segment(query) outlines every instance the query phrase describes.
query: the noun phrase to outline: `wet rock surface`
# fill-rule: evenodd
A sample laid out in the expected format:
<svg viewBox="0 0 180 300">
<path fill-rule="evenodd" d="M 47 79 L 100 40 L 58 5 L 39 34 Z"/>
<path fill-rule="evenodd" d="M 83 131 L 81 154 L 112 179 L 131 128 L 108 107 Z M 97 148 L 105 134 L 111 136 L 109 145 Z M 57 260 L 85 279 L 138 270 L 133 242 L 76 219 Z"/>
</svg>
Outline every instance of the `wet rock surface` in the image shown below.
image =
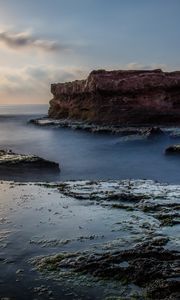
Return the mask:
<svg viewBox="0 0 180 300">
<path fill-rule="evenodd" d="M 123 136 L 134 135 L 141 135 L 148 136 L 151 132 L 152 127 L 130 127 L 124 126 L 124 127 L 116 125 L 101 125 L 94 123 L 81 121 L 77 121 L 70 119 L 58 119 L 58 120 L 46 117 L 43 117 L 39 119 L 32 119 L 28 122 L 31 124 L 42 126 L 52 126 L 62 128 L 69 128 L 75 130 L 83 130 L 88 132 L 97 133 L 107 133 L 118 134 Z M 154 132 L 156 131 L 155 129 Z"/>
<path fill-rule="evenodd" d="M 97 300 L 162 299 L 179 299 L 179 226 L 178 221 L 180 205 L 180 185 L 161 184 L 150 180 L 115 180 L 113 181 L 71 181 L 52 183 L 30 183 L 0 182 L 1 193 L 0 206 L 0 297 L 22 300 L 27 299 L 66 299 Z"/>
<path fill-rule="evenodd" d="M 114 125 L 121 124 L 148 124 L 155 125 L 159 124 L 163 125 L 176 124 L 180 124 L 180 112 L 179 108 L 180 94 L 180 72 L 166 72 L 159 69 L 155 70 L 126 70 L 108 71 L 102 70 L 92 71 L 89 75 L 86 80 L 77 80 L 72 82 L 52 84 L 51 89 L 54 98 L 50 101 L 49 118 L 64 119 L 68 118 L 77 120 L 93 122 L 99 124 L 109 124 Z"/>
<path fill-rule="evenodd" d="M 71 119 L 58 119 L 58 120 L 46 117 L 43 117 L 39 119 L 32 119 L 28 121 L 29 124 L 33 124 L 39 126 L 61 128 L 69 128 L 75 130 L 81 130 L 86 131 L 92 133 L 109 134 L 113 134 L 126 137 L 133 138 L 145 138 L 143 139 L 159 137 L 166 135 L 173 139 L 178 138 L 180 137 L 180 128 L 178 127 L 162 127 L 152 126 L 154 127 L 148 126 L 130 126 L 106 125 L 102 125 L 80 121 L 75 121 Z"/>
<path fill-rule="evenodd" d="M 101 181 L 73 182 L 68 182 L 59 184 L 58 189 L 60 192 L 67 196 L 75 198 L 79 200 L 87 200 L 91 202 L 102 206 L 107 207 L 129 211 L 137 211 L 139 210 L 143 212 L 148 213 L 158 220 L 162 226 L 172 226 L 180 223 L 180 203 L 178 199 L 180 196 L 180 191 L 178 186 L 172 186 L 155 183 L 154 181 L 148 180 L 125 180 L 123 181 L 110 181 L 108 186 L 106 182 Z M 174 188 L 176 189 L 176 193 L 174 195 Z"/>
<path fill-rule="evenodd" d="M 144 212 L 150 213 L 154 217 L 159 220 L 162 225 L 171 225 L 180 223 L 180 204 L 179 200 L 180 196 L 180 189 L 178 185 L 172 185 L 156 183 L 150 180 L 124 180 L 120 181 L 109 181 L 108 183 L 105 181 L 81 181 L 67 182 L 63 183 L 58 186 L 59 191 L 67 196 L 73 197 L 80 200 L 89 200 L 96 203 L 100 204 L 100 205 L 118 209 L 133 210 L 140 210 Z"/>
<path fill-rule="evenodd" d="M 168 147 L 167 149 L 166 147 L 165 153 L 168 154 L 180 154 L 180 146 L 178 143 L 177 145 L 173 145 Z"/>
<path fill-rule="evenodd" d="M 84 282 L 89 281 L 89 283 L 100 282 L 103 280 L 107 285 L 113 282 L 118 286 L 121 291 L 126 287 L 126 291 L 122 292 L 122 299 L 157 299 L 178 299 L 180 292 L 179 286 L 180 264 L 180 255 L 178 249 L 178 243 L 175 237 L 177 233 L 180 214 L 179 215 L 180 205 L 180 187 L 177 185 L 169 185 L 157 183 L 149 180 L 126 180 L 122 181 L 72 181 L 56 184 L 54 187 L 62 194 L 73 199 L 77 199 L 84 205 L 102 206 L 105 209 L 117 211 L 123 211 L 133 216 L 134 221 L 127 220 L 126 226 L 136 234 L 141 232 L 139 240 L 131 240 L 130 234 L 127 238 L 130 242 L 122 251 L 122 240 L 117 237 L 107 242 L 106 239 L 98 240 L 98 245 L 91 250 L 62 252 L 51 256 L 38 257 L 32 260 L 33 265 L 41 272 L 57 280 L 67 279 L 74 283 L 83 276 Z M 172 232 L 176 233 L 173 238 L 168 234 L 164 234 L 170 227 Z M 123 223 L 121 217 L 116 224 L 123 228 Z M 46 184 L 46 188 L 52 188 L 53 184 Z M 144 214 L 145 218 L 142 222 L 140 215 Z M 135 292 L 135 296 L 132 295 L 132 288 Z M 118 296 L 108 299 L 119 299 Z M 119 233 L 119 237 L 123 233 Z"/>
<path fill-rule="evenodd" d="M 5 150 L 1 149 L 0 152 L 0 171 L 5 170 L 14 170 L 12 169 L 19 170 L 24 170 L 43 169 L 49 169 L 57 171 L 59 171 L 59 164 L 39 157 L 35 155 L 17 154 L 10 150 Z"/>
<path fill-rule="evenodd" d="M 107 280 L 114 280 L 122 282 L 127 285 L 132 283 L 136 285 L 144 288 L 144 294 L 151 299 L 171 299 L 177 299 L 180 292 L 179 280 L 180 270 L 180 254 L 176 252 L 171 252 L 160 247 L 154 246 L 152 241 L 152 245 L 141 245 L 129 250 L 103 253 L 62 253 L 58 255 L 40 259 L 34 262 L 37 268 L 42 271 L 54 271 L 62 273 L 64 270 L 75 273 L 86 274 L 90 274 L 95 277 L 99 278 L 103 278 Z"/>
</svg>

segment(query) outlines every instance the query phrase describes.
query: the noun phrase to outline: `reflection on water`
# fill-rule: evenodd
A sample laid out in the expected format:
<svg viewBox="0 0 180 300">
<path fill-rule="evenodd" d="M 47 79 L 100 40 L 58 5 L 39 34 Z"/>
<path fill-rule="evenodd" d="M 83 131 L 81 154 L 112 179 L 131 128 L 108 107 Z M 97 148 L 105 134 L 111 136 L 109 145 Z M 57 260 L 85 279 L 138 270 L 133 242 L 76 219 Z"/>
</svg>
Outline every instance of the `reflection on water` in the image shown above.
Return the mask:
<svg viewBox="0 0 180 300">
<path fill-rule="evenodd" d="M 180 157 L 164 156 L 164 149 L 171 144 L 180 142 L 180 138 L 173 139 L 166 136 L 152 140 L 138 139 L 126 139 L 116 135 L 98 134 L 93 134 L 81 131 L 74 131 L 69 129 L 47 128 L 36 127 L 26 123 L 29 119 L 43 115 L 47 112 L 47 106 L 27 106 L 25 107 L 1 107 L 0 112 L 0 148 L 8 148 L 20 153 L 28 153 L 35 154 L 54 161 L 59 162 L 61 169 L 61 175 L 47 174 L 29 174 L 29 177 L 17 174 L 16 180 L 29 180 L 46 180 L 50 181 L 55 180 L 80 179 L 106 179 L 143 178 L 153 179 L 165 182 L 173 182 L 180 183 L 179 163 Z M 9 174 L 1 174 L 1 178 L 6 179 L 15 179 L 13 173 L 11 177 Z"/>
<path fill-rule="evenodd" d="M 53 295 L 53 299 L 105 299 L 106 292 L 114 294 L 115 290 L 114 286 L 104 286 L 94 281 L 92 287 L 75 284 L 75 293 L 72 297 L 72 284 L 67 281 L 58 283 L 36 272 L 30 262 L 33 257 L 65 251 L 81 251 L 85 250 L 98 251 L 113 249 L 127 248 L 142 241 L 148 234 L 152 239 L 152 231 L 157 235 L 171 236 L 172 245 L 177 238 L 178 230 L 173 226 L 172 228 L 160 227 L 159 221 L 143 212 L 136 210 L 127 210 L 98 205 L 92 201 L 70 198 L 47 185 L 17 183 L 9 182 L 0 182 L 0 189 L 0 298 L 24 300 L 25 299 L 50 299 L 49 295 Z M 46 114 L 47 106 L 27 106 L 25 107 L 0 107 L 0 148 L 9 148 L 15 152 L 35 154 L 60 163 L 61 175 L 47 172 L 30 173 L 28 169 L 26 173 L 20 173 L 18 169 L 16 174 L 1 173 L 0 178 L 5 179 L 28 181 L 29 180 L 48 181 L 72 179 L 100 179 L 148 178 L 179 183 L 180 176 L 179 171 L 179 157 L 164 156 L 164 149 L 175 141 L 166 135 L 151 140 L 145 139 L 128 138 L 104 134 L 93 134 L 81 131 L 74 131 L 69 129 L 47 128 L 36 127 L 27 123 L 28 120 Z M 116 289 L 117 294 L 122 292 L 117 284 Z M 180 142 L 180 138 L 174 142 Z"/>
<path fill-rule="evenodd" d="M 72 297 L 72 285 L 67 283 L 66 290 L 64 285 L 54 283 L 47 278 L 35 272 L 30 262 L 31 258 L 41 255 L 46 255 L 66 251 L 94 250 L 101 249 L 103 244 L 105 248 L 111 245 L 111 241 L 115 242 L 114 248 L 122 249 L 142 237 L 146 236 L 146 229 L 143 231 L 141 227 L 142 223 L 147 223 L 147 218 L 141 212 L 139 218 L 142 222 L 137 223 L 132 212 L 128 212 L 119 210 L 111 210 L 95 205 L 64 196 L 55 189 L 48 188 L 32 184 L 28 185 L 23 185 L 5 182 L 1 182 L 0 187 L 1 191 L 0 196 L 0 215 L 5 219 L 0 228 L 0 298 L 24 300 L 25 299 L 50 299 L 46 289 L 41 295 L 35 290 L 45 284 L 46 288 L 50 286 L 53 291 L 53 299 L 101 299 L 105 299 L 102 294 L 105 290 L 102 285 L 98 296 L 98 286 L 93 285 L 89 292 L 87 286 L 83 288 L 80 285 L 80 292 L 76 289 L 77 297 Z M 127 225 L 131 222 L 134 226 L 134 231 Z M 156 226 L 156 221 L 152 220 L 152 227 Z M 95 293 L 95 296 L 90 294 Z"/>
</svg>

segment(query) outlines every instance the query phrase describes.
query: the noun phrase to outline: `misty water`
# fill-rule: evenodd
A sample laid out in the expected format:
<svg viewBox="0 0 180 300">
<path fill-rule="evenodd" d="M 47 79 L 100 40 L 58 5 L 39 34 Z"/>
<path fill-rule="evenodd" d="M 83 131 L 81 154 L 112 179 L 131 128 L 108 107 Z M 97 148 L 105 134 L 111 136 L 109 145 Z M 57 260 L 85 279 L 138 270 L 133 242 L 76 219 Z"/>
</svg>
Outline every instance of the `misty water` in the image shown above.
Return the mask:
<svg viewBox="0 0 180 300">
<path fill-rule="evenodd" d="M 28 124 L 28 120 L 46 115 L 48 110 L 48 105 L 28 105 L 24 106 L 0 106 L 0 148 L 7 148 L 19 153 L 35 154 L 47 159 L 60 163 L 61 172 L 59 175 L 50 173 L 30 174 L 28 171 L 27 174 L 16 174 L 16 178 L 13 174 L 0 174 L 0 179 L 27 180 L 42 180 L 53 181 L 75 179 L 124 179 L 128 178 L 139 179 L 153 179 L 163 182 L 180 183 L 180 174 L 179 169 L 180 157 L 168 156 L 164 154 L 165 148 L 169 145 L 180 142 L 180 138 L 173 139 L 166 135 L 158 137 L 153 139 L 131 138 L 108 134 L 89 133 L 84 131 L 59 128 L 45 127 L 40 127 Z"/>
<path fill-rule="evenodd" d="M 164 182 L 179 183 L 180 179 L 179 167 L 180 157 L 176 156 L 165 156 L 164 151 L 168 145 L 180 142 L 180 138 L 173 139 L 167 134 L 150 139 L 139 137 L 123 137 L 118 135 L 94 133 L 89 133 L 85 131 L 51 127 L 42 127 L 27 123 L 31 119 L 47 115 L 48 105 L 31 105 L 27 106 L 0 106 L 0 149 L 10 149 L 18 153 L 34 154 L 59 163 L 61 170 L 60 174 L 41 171 L 31 173 L 30 170 L 9 172 L 0 172 L 0 180 L 0 295 L 0 299 L 35 299 L 42 300 L 46 299 L 81 300 L 107 299 L 108 295 L 121 295 L 124 288 L 120 283 L 114 285 L 114 282 L 104 283 L 94 280 L 90 285 L 89 278 L 81 277 L 68 278 L 59 277 L 57 281 L 52 277 L 45 276 L 32 267 L 32 260 L 40 255 L 49 255 L 64 252 L 88 251 L 93 252 L 111 251 L 130 248 L 142 241 L 148 241 L 155 237 L 163 238 L 168 236 L 169 242 L 167 246 L 171 249 L 176 249 L 179 244 L 178 239 L 179 225 L 161 227 L 159 220 L 152 215 L 132 207 L 128 210 L 118 207 L 112 207 L 112 203 L 108 201 L 102 205 L 96 201 L 88 199 L 79 200 L 75 197 L 63 194 L 52 182 L 69 180 L 88 179 L 152 179 Z M 125 290 L 126 295 L 136 292 L 140 288 L 130 284 Z M 85 191 L 94 191 L 92 180 L 87 188 L 86 183 L 82 183 Z M 176 185 L 173 189 L 174 197 L 171 202 L 179 203 Z M 105 183 L 105 194 L 112 182 Z M 40 185 L 39 181 L 50 181 L 49 185 L 44 182 Z M 153 191 L 155 186 L 153 182 L 153 189 L 149 188 L 149 194 Z M 164 201 L 169 203 L 165 196 Z M 160 201 L 158 196 L 156 201 Z"/>
</svg>

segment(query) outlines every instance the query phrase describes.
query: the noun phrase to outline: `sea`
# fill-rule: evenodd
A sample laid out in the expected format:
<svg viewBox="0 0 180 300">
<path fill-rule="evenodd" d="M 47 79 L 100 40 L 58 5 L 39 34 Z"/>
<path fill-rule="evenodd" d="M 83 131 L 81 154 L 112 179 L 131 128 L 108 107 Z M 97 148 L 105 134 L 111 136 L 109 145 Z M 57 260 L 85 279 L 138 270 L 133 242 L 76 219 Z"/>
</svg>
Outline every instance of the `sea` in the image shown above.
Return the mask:
<svg viewBox="0 0 180 300">
<path fill-rule="evenodd" d="M 0 174 L 0 179 L 10 180 L 31 181 L 57 181 L 85 179 L 100 179 L 104 180 L 111 179 L 150 179 L 162 182 L 173 183 L 180 183 L 180 173 L 179 171 L 180 157 L 168 156 L 164 153 L 167 146 L 180 142 L 180 137 L 175 139 L 169 137 L 169 135 L 160 136 L 153 139 L 146 139 L 138 136 L 126 137 L 110 134 L 91 133 L 79 130 L 74 130 L 66 128 L 48 127 L 40 127 L 27 123 L 30 119 L 42 117 L 47 115 L 48 105 L 18 105 L 14 106 L 0 106 L 0 149 L 10 149 L 15 152 L 19 153 L 34 154 L 39 156 L 59 163 L 61 171 L 59 174 L 52 174 L 49 172 L 45 172 L 37 174 L 30 174 L 28 170 L 25 174 L 16 173 L 18 174 Z"/>
<path fill-rule="evenodd" d="M 119 179 L 150 179 L 167 183 L 180 183 L 180 156 L 167 156 L 164 152 L 166 147 L 174 143 L 180 143 L 180 138 L 174 139 L 167 134 L 161 135 L 151 139 L 137 136 L 126 137 L 110 134 L 91 133 L 84 131 L 53 127 L 42 127 L 30 124 L 29 120 L 42 117 L 47 115 L 48 105 L 31 105 L 19 106 L 0 106 L 0 149 L 9 149 L 18 153 L 35 154 L 46 159 L 58 162 L 62 171 L 58 174 L 47 171 L 32 173 L 28 170 L 23 171 L 17 170 L 12 173 L 0 172 L 0 299 L 29 300 L 35 299 L 42 300 L 56 299 L 69 300 L 89 300 L 120 299 L 123 293 L 130 295 L 139 291 L 138 287 L 134 285 L 128 285 L 128 289 L 119 283 L 97 281 L 85 276 L 71 276 L 65 273 L 65 279 L 60 273 L 57 281 L 50 274 L 38 272 L 34 267 L 33 260 L 40 256 L 67 252 L 86 251 L 93 252 L 115 251 L 133 247 L 141 241 L 151 241 L 153 236 L 168 237 L 169 247 L 177 247 L 178 241 L 179 225 L 173 226 L 160 226 L 160 222 L 149 213 L 137 209 L 131 210 L 103 205 L 97 201 L 86 199 L 77 199 L 59 192 L 58 186 L 63 185 L 63 181 L 85 179 L 94 181 L 98 179 L 106 180 Z M 176 195 L 172 193 L 172 200 L 177 202 Z M 110 181 L 106 181 L 105 186 L 111 185 Z M 54 188 L 52 182 L 59 182 Z"/>
</svg>

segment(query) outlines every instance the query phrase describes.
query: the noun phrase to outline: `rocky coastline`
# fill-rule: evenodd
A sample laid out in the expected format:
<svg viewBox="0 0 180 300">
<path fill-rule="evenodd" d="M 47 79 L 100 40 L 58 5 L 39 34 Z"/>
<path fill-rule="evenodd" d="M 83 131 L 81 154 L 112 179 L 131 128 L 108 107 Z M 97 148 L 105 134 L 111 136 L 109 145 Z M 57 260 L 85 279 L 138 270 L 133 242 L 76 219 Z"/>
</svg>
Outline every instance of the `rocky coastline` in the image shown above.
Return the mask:
<svg viewBox="0 0 180 300">
<path fill-rule="evenodd" d="M 163 130 L 165 131 L 169 131 L 170 129 L 162 129 L 158 127 L 144 126 L 130 126 L 108 125 L 101 124 L 103 125 L 101 125 L 94 123 L 79 121 L 68 119 L 55 119 L 47 117 L 41 117 L 43 118 L 29 120 L 28 123 L 44 127 L 69 128 L 75 130 L 82 130 L 93 133 L 105 133 L 118 134 L 123 136 L 130 135 L 137 135 L 135 134 L 147 136 L 150 135 L 158 135 L 163 133 Z M 177 129 L 179 128 L 173 129 L 175 128 L 172 128 L 172 132 L 179 130 Z"/>
<path fill-rule="evenodd" d="M 10 299 L 23 299 L 28 297 L 32 299 L 70 299 L 79 300 L 90 299 L 109 300 L 146 300 L 178 300 L 180 293 L 179 285 L 180 263 L 179 243 L 180 209 L 180 185 L 169 185 L 147 180 L 123 180 L 91 181 L 75 180 L 69 181 L 52 183 L 42 182 L 36 183 L 0 182 L 1 194 L 1 201 L 9 198 L 0 209 L 5 212 L 10 209 L 10 214 L 1 217 L 0 244 L 1 253 L 0 258 L 1 289 L 0 294 L 1 298 Z M 11 290 L 7 290 L 6 285 L 8 278 L 12 283 Z M 19 233 L 23 242 L 23 248 L 19 240 Z M 19 256 L 14 249 L 18 249 Z"/>
<path fill-rule="evenodd" d="M 34 280 L 33 284 L 23 293 L 31 294 L 31 299 L 66 299 L 132 300 L 136 299 L 143 300 L 147 299 L 156 300 L 178 300 L 180 293 L 179 285 L 180 265 L 179 238 L 180 214 L 180 185 L 160 183 L 150 180 L 80 180 L 76 180 L 52 182 L 48 181 L 22 183 L 18 182 L 0 182 L 2 192 L 1 199 L 9 199 L 10 203 L 6 203 L 0 208 L 11 212 L 6 218 L 6 213 L 0 220 L 3 230 L 0 237 L 0 247 L 8 250 L 6 255 L 2 250 L 0 258 L 1 272 L 14 282 L 13 289 L 19 283 L 19 291 L 28 282 L 29 274 Z M 43 118 L 30 120 L 29 123 L 33 125 L 84 130 L 91 133 L 114 134 L 130 139 L 153 139 L 160 138 L 172 140 L 180 137 L 180 108 L 177 103 L 180 99 L 180 72 L 165 73 L 160 70 L 146 71 L 109 71 L 92 71 L 87 80 L 69 83 L 52 85 L 53 99 L 50 103 L 49 115 Z M 15 170 L 42 172 L 46 169 L 60 172 L 58 164 L 34 155 L 17 154 L 10 150 L 0 150 L 0 169 L 4 175 L 5 171 L 12 172 L 14 178 Z M 180 145 L 174 143 L 166 148 L 163 154 L 180 154 Z M 12 294 L 7 292 L 6 283 L 3 279 L 0 283 L 4 289 L 0 294 L 0 299 L 13 299 Z M 21 263 L 13 252 L 20 238 L 24 246 L 20 245 Z"/>
<path fill-rule="evenodd" d="M 180 292 L 179 287 L 179 268 L 180 258 L 178 248 L 177 232 L 179 224 L 179 201 L 180 187 L 177 185 L 169 185 L 157 183 L 150 180 L 125 180 L 123 181 L 70 181 L 62 183 L 43 185 L 45 187 L 51 189 L 55 188 L 62 195 L 71 199 L 76 199 L 80 204 L 98 207 L 99 205 L 105 210 L 109 210 L 109 213 L 119 211 L 119 217 L 122 213 L 127 214 L 126 218 L 131 217 L 127 220 L 130 233 L 126 238 L 129 244 L 124 247 L 124 242 L 121 232 L 124 220 L 121 217 L 115 226 L 120 226 L 119 239 L 112 239 L 105 243 L 105 236 L 99 240 L 98 236 L 93 235 L 89 237 L 89 241 L 92 241 L 97 245 L 91 249 L 87 249 L 75 251 L 62 251 L 52 255 L 37 257 L 31 260 L 31 262 L 39 272 L 48 278 L 52 278 L 60 282 L 71 281 L 72 291 L 76 284 L 81 286 L 86 284 L 90 287 L 100 283 L 104 286 L 110 286 L 114 285 L 114 290 L 111 297 L 105 296 L 102 299 L 155 299 L 170 299 L 174 300 L 178 298 Z M 64 245 L 71 243 L 71 240 L 67 240 Z M 131 234 L 135 234 L 136 238 L 133 240 Z M 130 220 L 132 215 L 135 221 Z M 78 240 L 84 242 L 83 238 Z M 118 295 L 121 290 L 121 297 Z"/>
<path fill-rule="evenodd" d="M 146 126 L 141 125 L 141 126 L 132 126 L 110 125 L 106 124 L 108 125 L 103 124 L 101 125 L 94 123 L 79 121 L 68 119 L 56 119 L 50 118 L 47 116 L 36 119 L 30 119 L 27 123 L 31 124 L 44 127 L 67 128 L 69 128 L 75 130 L 83 130 L 92 133 L 105 133 L 116 134 L 121 136 L 140 135 L 145 137 L 152 136 L 156 136 L 164 134 L 168 134 L 169 135 L 173 138 L 179 137 L 180 135 L 180 127 L 171 126 L 167 127 L 163 126 L 159 127 L 160 126 L 150 126 L 150 124 Z"/>
<path fill-rule="evenodd" d="M 72 82 L 51 84 L 51 89 L 54 98 L 50 102 L 50 106 L 48 116 L 55 119 L 67 119 L 90 122 L 100 125 L 121 125 L 126 126 L 135 125 L 139 126 L 176 125 L 180 125 L 180 72 L 165 72 L 158 69 L 149 71 L 139 70 L 132 70 L 128 71 L 124 70 L 111 71 L 99 70 L 91 72 L 86 80 L 77 80 Z"/>
<path fill-rule="evenodd" d="M 137 299 L 142 300 L 146 299 L 157 300 L 177 300 L 180 294 L 179 285 L 180 260 L 178 235 L 180 222 L 180 186 L 160 183 L 150 180 L 129 180 L 99 180 L 89 181 L 78 180 L 59 182 L 43 182 L 35 183 L 1 182 L 2 198 L 7 196 L 7 190 L 11 195 L 10 214 L 8 218 L 2 217 L 0 221 L 5 231 L 4 236 L 1 232 L 0 247 L 13 252 L 12 245 L 19 235 L 19 227 L 24 238 L 25 236 L 25 245 L 28 255 L 22 259 L 21 268 L 17 258 L 11 254 L 14 259 L 9 263 L 10 258 L 1 253 L 0 262 L 2 272 L 6 272 L 17 284 L 22 285 L 28 280 L 29 272 L 33 273 L 35 285 L 29 287 L 28 293 L 38 299 L 58 299 L 60 289 L 63 299 L 87 299 L 100 291 L 96 299 L 102 300 Z M 1 150 L 0 154 L 5 165 L 14 165 L 15 167 L 24 166 L 42 163 L 41 158 L 30 155 L 20 155 L 7 150 Z M 8 293 L 2 289 L 1 296 L 12 298 L 12 293 Z M 165 134 L 156 128 L 151 130 L 151 134 Z M 33 218 L 34 222 L 26 222 Z M 19 218 L 20 213 L 25 217 Z M 9 210 L 9 203 L 5 204 Z M 12 270 L 16 270 L 15 275 Z"/>
</svg>

